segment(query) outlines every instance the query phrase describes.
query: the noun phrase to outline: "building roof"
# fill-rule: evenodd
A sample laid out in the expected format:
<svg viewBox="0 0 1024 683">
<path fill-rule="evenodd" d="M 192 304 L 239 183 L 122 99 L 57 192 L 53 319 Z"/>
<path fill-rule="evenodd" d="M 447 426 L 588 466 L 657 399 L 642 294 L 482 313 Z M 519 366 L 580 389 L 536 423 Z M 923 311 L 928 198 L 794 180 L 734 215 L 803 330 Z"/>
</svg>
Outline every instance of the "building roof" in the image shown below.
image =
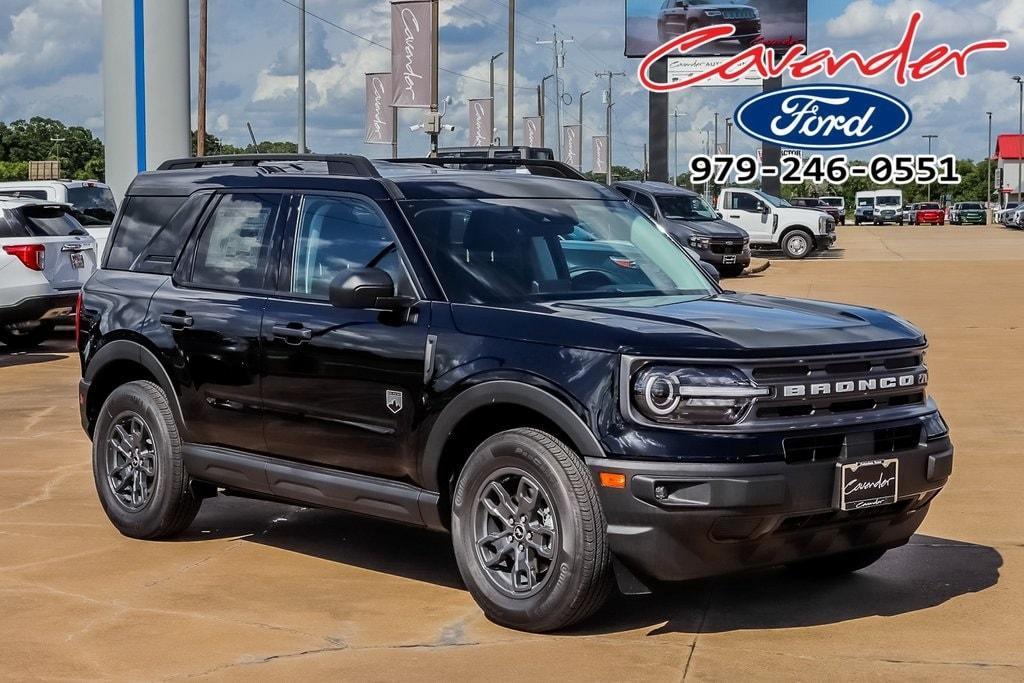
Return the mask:
<svg viewBox="0 0 1024 683">
<path fill-rule="evenodd" d="M 1000 134 L 997 139 L 994 157 L 996 159 L 1020 159 L 1024 158 L 1024 136 L 1016 134 Z"/>
</svg>

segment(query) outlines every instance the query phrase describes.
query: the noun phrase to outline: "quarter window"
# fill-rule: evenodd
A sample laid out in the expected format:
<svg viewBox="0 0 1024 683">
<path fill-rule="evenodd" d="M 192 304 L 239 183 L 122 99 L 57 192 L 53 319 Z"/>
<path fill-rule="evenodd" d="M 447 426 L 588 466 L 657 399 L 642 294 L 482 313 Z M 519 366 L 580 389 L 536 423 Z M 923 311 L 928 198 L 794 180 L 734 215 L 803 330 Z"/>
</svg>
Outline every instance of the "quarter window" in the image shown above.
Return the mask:
<svg viewBox="0 0 1024 683">
<path fill-rule="evenodd" d="M 197 247 L 191 280 L 193 284 L 214 289 L 241 290 L 263 290 L 272 229 L 280 201 L 280 195 L 239 194 L 224 196 L 215 209 L 201 236 Z"/>
</svg>

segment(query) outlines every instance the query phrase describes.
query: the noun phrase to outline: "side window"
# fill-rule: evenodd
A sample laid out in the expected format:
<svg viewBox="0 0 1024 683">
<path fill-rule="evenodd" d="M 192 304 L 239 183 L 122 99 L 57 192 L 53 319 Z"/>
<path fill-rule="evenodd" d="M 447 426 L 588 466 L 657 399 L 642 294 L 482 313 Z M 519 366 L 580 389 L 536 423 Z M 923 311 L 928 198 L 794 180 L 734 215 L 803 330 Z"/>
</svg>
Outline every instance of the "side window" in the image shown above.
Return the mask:
<svg viewBox="0 0 1024 683">
<path fill-rule="evenodd" d="M 652 200 L 645 194 L 637 192 L 635 195 L 635 204 L 645 213 L 652 218 L 656 216 L 656 212 Z"/>
<path fill-rule="evenodd" d="M 272 229 L 281 199 L 279 194 L 229 194 L 222 197 L 204 229 L 197 246 L 191 280 L 193 285 L 215 289 L 240 290 L 258 290 L 264 288 L 264 278 L 269 254 Z"/>
<path fill-rule="evenodd" d="M 732 192 L 730 195 L 730 202 L 729 209 L 752 212 L 757 212 L 759 203 L 757 199 L 752 195 L 746 193 Z"/>
<path fill-rule="evenodd" d="M 293 293 L 327 300 L 330 282 L 347 268 L 378 267 L 389 273 L 396 284 L 397 291 L 402 294 L 412 294 L 411 284 L 398 252 L 395 236 L 381 213 L 369 202 L 353 198 L 307 195 L 302 198 L 296 229 L 289 289 Z"/>
<path fill-rule="evenodd" d="M 185 197 L 145 197 L 138 196 L 127 198 L 123 213 L 112 237 L 105 268 L 113 270 L 128 270 L 145 247 L 185 201 Z"/>
</svg>

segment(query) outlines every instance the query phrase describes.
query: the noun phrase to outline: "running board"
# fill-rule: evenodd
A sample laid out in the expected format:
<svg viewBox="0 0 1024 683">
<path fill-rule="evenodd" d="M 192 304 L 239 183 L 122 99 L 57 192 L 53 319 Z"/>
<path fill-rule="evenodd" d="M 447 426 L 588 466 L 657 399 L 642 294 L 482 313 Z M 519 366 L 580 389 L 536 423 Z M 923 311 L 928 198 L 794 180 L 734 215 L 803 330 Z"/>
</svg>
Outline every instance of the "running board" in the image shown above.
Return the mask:
<svg viewBox="0 0 1024 683">
<path fill-rule="evenodd" d="M 218 447 L 186 444 L 182 448 L 186 469 L 193 478 L 229 488 L 317 507 L 342 510 L 438 530 L 446 530 L 440 516 L 438 494 L 407 484 L 370 476 L 288 461 Z"/>
</svg>

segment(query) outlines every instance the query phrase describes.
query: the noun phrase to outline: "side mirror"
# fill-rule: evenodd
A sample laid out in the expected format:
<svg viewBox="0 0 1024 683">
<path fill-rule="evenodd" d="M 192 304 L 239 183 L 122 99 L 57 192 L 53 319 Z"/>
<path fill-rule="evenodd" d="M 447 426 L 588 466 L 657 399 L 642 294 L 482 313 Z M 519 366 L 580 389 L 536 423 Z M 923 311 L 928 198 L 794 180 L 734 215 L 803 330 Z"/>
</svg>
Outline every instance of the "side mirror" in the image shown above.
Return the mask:
<svg viewBox="0 0 1024 683">
<path fill-rule="evenodd" d="M 715 212 L 718 219 L 720 220 L 724 219 L 724 215 L 722 212 L 718 211 Z"/>
<path fill-rule="evenodd" d="M 353 268 L 344 271 L 333 279 L 329 287 L 329 301 L 335 307 L 349 309 L 364 309 L 397 310 L 411 305 L 414 301 L 409 297 L 400 297 L 395 295 L 395 285 L 390 275 L 384 270 L 377 268 Z"/>
<path fill-rule="evenodd" d="M 711 264 L 699 259 L 698 264 L 707 276 L 716 283 L 720 281 L 720 274 L 716 268 Z"/>
<path fill-rule="evenodd" d="M 761 213 L 765 215 L 770 215 L 771 211 L 770 207 L 766 204 L 761 204 Z"/>
</svg>

